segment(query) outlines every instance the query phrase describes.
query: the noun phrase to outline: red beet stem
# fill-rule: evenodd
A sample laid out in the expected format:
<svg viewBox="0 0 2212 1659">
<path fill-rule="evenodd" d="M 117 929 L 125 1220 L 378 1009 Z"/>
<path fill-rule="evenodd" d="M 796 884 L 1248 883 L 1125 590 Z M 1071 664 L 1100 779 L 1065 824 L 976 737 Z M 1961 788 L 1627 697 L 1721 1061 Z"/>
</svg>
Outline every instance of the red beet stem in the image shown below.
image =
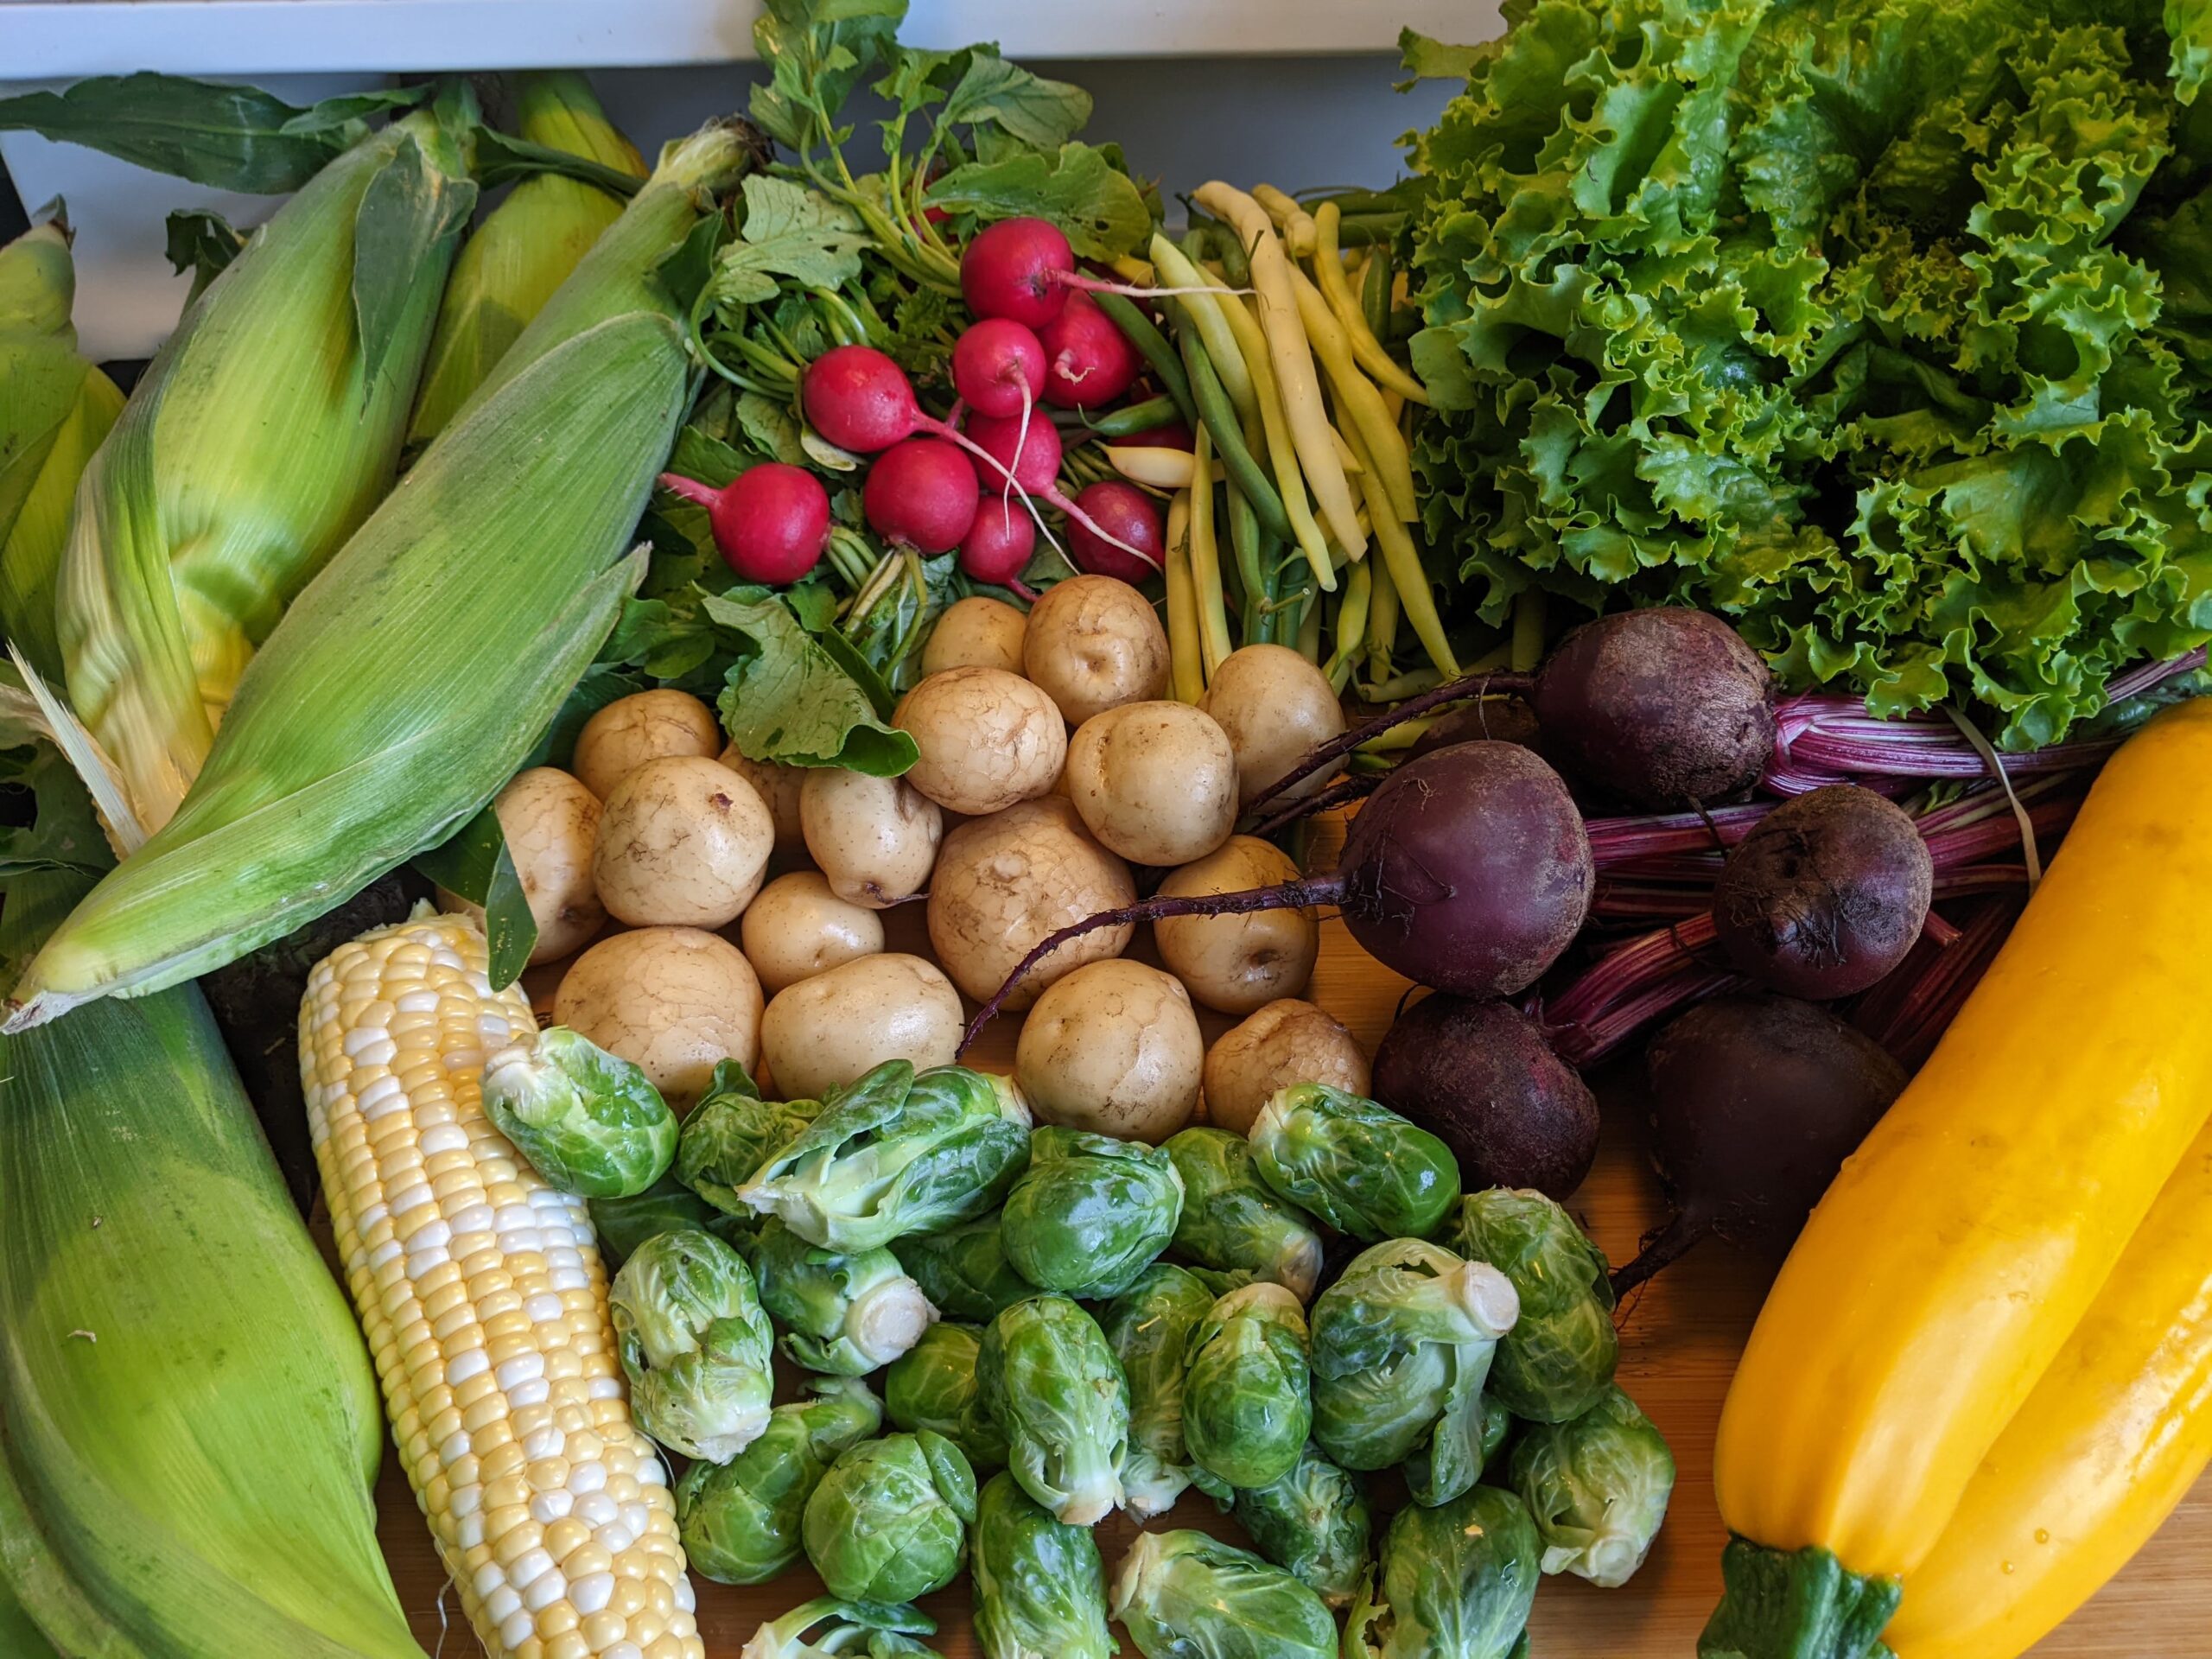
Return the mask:
<svg viewBox="0 0 2212 1659">
<path fill-rule="evenodd" d="M 1533 683 L 1529 676 L 1512 673 L 1487 673 L 1464 677 L 1428 690 L 1309 750 L 1297 765 L 1260 792 L 1244 809 L 1250 814 L 1338 758 L 1395 727 L 1445 704 L 1483 696 L 1526 691 Z"/>
<path fill-rule="evenodd" d="M 1000 1011 L 1004 1001 L 1037 965 L 1060 947 L 1100 928 L 1180 917 L 1220 917 L 1288 908 L 1309 908 L 1339 905 L 1345 884 L 1340 873 L 1325 877 L 1297 880 L 1267 887 L 1221 894 L 1160 897 L 1098 912 L 1049 935 L 1020 962 L 968 1025 L 958 1052 L 963 1054 Z"/>
<path fill-rule="evenodd" d="M 1270 837 L 1307 817 L 1338 808 L 1372 794 L 1389 776 L 1388 772 L 1365 772 L 1343 774 L 1311 796 L 1280 805 L 1277 810 L 1255 824 L 1247 833 L 1263 838 Z"/>
<path fill-rule="evenodd" d="M 1679 1212 L 1662 1228 L 1644 1237 L 1638 1256 L 1613 1274 L 1611 1283 L 1616 1302 L 1673 1263 L 1710 1234 L 1710 1219 L 1691 1210 Z"/>
</svg>

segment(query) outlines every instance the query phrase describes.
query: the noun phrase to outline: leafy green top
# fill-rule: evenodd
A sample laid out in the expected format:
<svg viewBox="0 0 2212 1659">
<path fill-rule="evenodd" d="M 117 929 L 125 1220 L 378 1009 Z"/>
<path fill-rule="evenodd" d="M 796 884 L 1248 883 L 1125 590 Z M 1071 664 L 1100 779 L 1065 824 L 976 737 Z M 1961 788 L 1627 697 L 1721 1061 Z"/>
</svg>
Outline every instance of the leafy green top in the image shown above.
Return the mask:
<svg viewBox="0 0 2212 1659">
<path fill-rule="evenodd" d="M 2175 656 L 2211 638 L 2212 303 L 2197 276 L 2212 249 L 2207 117 L 2192 102 L 2212 56 L 2212 10 L 2197 0 L 2020 4 L 2019 0 L 1509 0 L 1507 35 L 1464 54 L 1409 41 L 1414 73 L 1468 73 L 1467 89 L 1410 148 L 1430 189 L 1412 234 L 1426 323 L 1412 355 L 1439 408 L 1418 439 L 1427 530 L 1490 620 L 1532 583 L 1589 603 L 1693 601 L 1729 615 L 1795 684 L 1847 682 L 1884 715 L 1972 696 L 2016 749 L 2051 742 L 2102 707 L 2106 681 L 2130 662 Z"/>
</svg>

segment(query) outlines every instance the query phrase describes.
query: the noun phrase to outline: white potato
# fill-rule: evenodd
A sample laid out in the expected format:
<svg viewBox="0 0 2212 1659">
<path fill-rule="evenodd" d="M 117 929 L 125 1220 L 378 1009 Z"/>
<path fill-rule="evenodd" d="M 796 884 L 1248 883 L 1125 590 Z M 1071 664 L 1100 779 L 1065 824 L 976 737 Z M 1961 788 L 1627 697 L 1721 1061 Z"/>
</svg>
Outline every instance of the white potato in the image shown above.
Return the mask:
<svg viewBox="0 0 2212 1659">
<path fill-rule="evenodd" d="M 1223 660 L 1197 706 L 1211 715 L 1228 734 L 1236 759 L 1242 806 L 1285 774 L 1313 747 L 1343 734 L 1348 726 L 1340 699 L 1322 671 L 1300 652 L 1278 644 L 1255 644 L 1233 652 Z M 1347 757 L 1338 757 L 1285 792 L 1293 800 L 1313 793 L 1344 768 Z"/>
<path fill-rule="evenodd" d="M 731 1058 L 751 1069 L 758 1060 L 763 999 L 759 981 L 739 950 L 715 934 L 686 927 L 652 927 L 613 935 L 585 951 L 568 969 L 556 994 L 555 1019 L 601 1046 L 639 1065 L 672 1105 L 685 1110 L 703 1095 L 717 1063 Z"/>
<path fill-rule="evenodd" d="M 1024 640 L 1027 619 L 1021 610 L 1004 601 L 977 594 L 960 601 L 944 611 L 925 642 L 920 668 L 925 677 L 960 666 L 990 667 L 1017 674 L 1022 672 Z"/>
<path fill-rule="evenodd" d="M 800 792 L 802 826 L 807 849 L 838 897 L 871 909 L 886 909 L 918 893 L 928 882 L 944 832 L 942 809 L 902 779 L 883 779 L 842 768 L 810 769 Z"/>
<path fill-rule="evenodd" d="M 1214 1042 L 1204 1062 L 1204 1085 L 1207 1122 L 1235 1134 L 1244 1134 L 1276 1090 L 1294 1083 L 1316 1082 L 1362 1096 L 1369 1094 L 1371 1081 L 1369 1059 L 1348 1029 L 1325 1011 L 1309 1001 L 1287 998 L 1268 1003 Z"/>
<path fill-rule="evenodd" d="M 1070 741 L 1066 768 L 1069 795 L 1092 835 L 1108 849 L 1135 862 L 1157 866 L 1181 865 L 1219 849 L 1234 830 L 1238 794 L 1235 759 L 1228 737 L 1211 717 L 1189 705 L 1170 700 L 1130 703 L 1095 715 L 1079 726 Z"/>
<path fill-rule="evenodd" d="M 1312 909 L 1285 909 L 1225 916 L 1166 918 L 1154 921 L 1154 938 L 1163 963 L 1203 1006 L 1242 1016 L 1276 999 L 1302 995 L 1310 979 L 1319 952 L 1319 922 Z M 1273 886 L 1300 877 L 1298 865 L 1273 843 L 1253 836 L 1234 836 L 1214 853 L 1173 870 L 1156 890 L 1160 898 L 1197 897 Z"/>
<path fill-rule="evenodd" d="M 745 911 L 741 925 L 741 944 L 747 958 L 771 996 L 797 982 L 884 950 L 885 932 L 879 912 L 838 898 L 822 873 L 810 869 L 791 872 L 769 882 Z"/>
<path fill-rule="evenodd" d="M 949 810 L 971 817 L 985 815 L 1050 792 L 1066 758 L 1067 730 L 1056 704 L 1040 688 L 1014 674 L 994 668 L 961 666 L 926 677 L 906 694 L 894 711 L 893 722 L 914 738 L 920 756 L 905 777 L 913 787 Z"/>
<path fill-rule="evenodd" d="M 979 1002 L 991 995 L 1027 954 L 1052 933 L 1095 913 L 1133 903 L 1136 892 L 1127 865 L 1089 836 L 1071 803 L 1053 795 L 961 824 L 946 837 L 931 881 L 926 915 L 931 944 L 939 962 L 962 990 Z M 1027 1008 L 1054 980 L 1085 963 L 1121 955 L 1135 931 L 1128 924 L 1100 929 L 1060 947 L 1032 970 L 1003 1004 L 1009 1011 Z"/>
<path fill-rule="evenodd" d="M 1105 709 L 1164 696 L 1168 684 L 1169 653 L 1166 634 L 1151 604 L 1137 588 L 1111 577 L 1085 575 L 1063 581 L 1045 592 L 1030 612 L 1023 644 L 1022 672 L 1050 695 L 1071 726 L 1077 726 Z"/>
<path fill-rule="evenodd" d="M 920 1070 L 953 1063 L 963 1027 L 960 995 L 938 967 L 918 957 L 892 952 L 860 957 L 779 991 L 767 1006 L 760 1033 L 767 1070 L 780 1096 L 817 1098 L 889 1060 L 906 1059 Z"/>
<path fill-rule="evenodd" d="M 604 803 L 624 777 L 647 760 L 669 756 L 715 757 L 723 746 L 725 739 L 715 714 L 699 698 L 682 691 L 663 687 L 620 698 L 594 713 L 584 725 L 575 747 L 570 769 L 593 794 Z"/>
<path fill-rule="evenodd" d="M 678 925 L 715 929 L 736 919 L 759 891 L 775 835 L 769 810 L 748 782 L 716 761 L 696 756 L 667 756 L 647 761 L 626 776 L 606 803 L 594 864 L 594 887 L 610 914 L 632 925 Z"/>
<path fill-rule="evenodd" d="M 774 825 L 776 849 L 781 853 L 804 852 L 804 839 L 800 823 L 799 795 L 808 769 L 772 761 L 757 761 L 746 757 L 733 745 L 723 748 L 718 761 L 747 780 L 768 808 Z"/>
<path fill-rule="evenodd" d="M 601 803 L 576 779 L 554 767 L 534 767 L 516 775 L 495 799 L 494 810 L 538 934 L 529 959 L 532 964 L 564 958 L 588 944 L 605 924 L 606 913 L 593 884 L 592 866 L 601 815 Z M 446 906 L 482 918 L 481 908 L 445 894 Z"/>
<path fill-rule="evenodd" d="M 1016 1084 L 1040 1122 L 1158 1143 L 1189 1123 L 1198 1102 L 1204 1045 L 1188 994 L 1173 976 L 1141 963 L 1113 958 L 1077 968 L 1048 988 L 1028 1014 L 1017 1043 Z"/>
</svg>

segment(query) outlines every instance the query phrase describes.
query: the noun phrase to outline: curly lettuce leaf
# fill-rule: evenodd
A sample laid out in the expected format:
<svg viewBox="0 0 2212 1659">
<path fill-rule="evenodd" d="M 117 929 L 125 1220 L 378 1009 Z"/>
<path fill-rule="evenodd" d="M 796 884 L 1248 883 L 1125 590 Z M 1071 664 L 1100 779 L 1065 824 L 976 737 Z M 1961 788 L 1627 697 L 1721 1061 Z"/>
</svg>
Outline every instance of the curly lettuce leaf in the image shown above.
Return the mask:
<svg viewBox="0 0 2212 1659">
<path fill-rule="evenodd" d="M 2212 639 L 2212 529 L 2204 457 L 2212 455 L 2212 200 L 2183 109 L 2212 54 L 2212 5 L 1917 0 L 1525 0 L 1503 40 L 1458 59 L 1420 48 L 1426 63 L 1467 69 L 1467 91 L 1409 146 L 1431 188 L 1410 234 L 1424 323 L 1410 350 L 1436 409 L 1416 435 L 1426 532 L 1482 619 L 1496 623 L 1532 584 L 1589 606 L 1685 601 L 1728 614 L 1792 685 L 1850 684 L 1884 714 L 1962 700 L 1979 704 L 2006 747 L 2044 745 L 2102 710 L 2107 682 L 2145 657 L 2175 655 Z"/>
</svg>

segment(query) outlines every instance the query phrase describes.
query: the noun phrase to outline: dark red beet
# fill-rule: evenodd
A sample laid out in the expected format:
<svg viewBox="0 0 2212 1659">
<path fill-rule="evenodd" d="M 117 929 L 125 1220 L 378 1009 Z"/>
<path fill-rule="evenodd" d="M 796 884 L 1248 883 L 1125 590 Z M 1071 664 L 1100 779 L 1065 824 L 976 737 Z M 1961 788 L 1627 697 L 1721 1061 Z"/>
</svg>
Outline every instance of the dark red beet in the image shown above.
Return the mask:
<svg viewBox="0 0 2212 1659">
<path fill-rule="evenodd" d="M 1478 741 L 1452 746 L 1401 766 L 1375 793 L 1351 822 L 1341 856 L 1344 920 L 1357 943 L 1396 970 L 1431 988 L 1473 998 L 1514 995 L 1534 983 L 1562 954 L 1586 918 L 1594 878 L 1592 852 L 1581 818 L 1560 775 L 1529 750 L 1515 744 Z"/>
<path fill-rule="evenodd" d="M 1558 1199 L 1566 1199 L 1586 1179 L 1596 1153 L 1600 1119 L 1595 1098 L 1579 1074 L 1557 1056 L 1532 1021 L 1503 1001 L 1473 1001 L 1440 993 L 1418 1001 L 1398 1016 L 1374 1055 L 1372 1091 L 1376 1099 L 1443 1140 L 1454 1154 L 1468 1191 L 1493 1186 L 1534 1188 Z"/>
<path fill-rule="evenodd" d="M 1535 676 L 1531 702 L 1548 752 L 1584 780 L 1634 804 L 1653 811 L 1719 803 L 1751 786 L 1771 755 L 1776 735 L 1770 673 L 1757 652 L 1723 620 L 1694 609 L 1666 607 L 1605 615 L 1571 632 L 1551 652 Z"/>
<path fill-rule="evenodd" d="M 1386 966 L 1433 988 L 1477 999 L 1511 995 L 1529 987 L 1558 959 L 1587 917 L 1594 876 L 1591 844 L 1563 780 L 1535 754 L 1515 744 L 1477 741 L 1459 744 L 1405 763 L 1380 786 L 1351 824 L 1338 869 L 1332 874 L 1228 893 L 1160 897 L 1096 913 L 1052 934 L 1033 949 L 969 1024 L 963 1049 L 995 1015 L 1005 997 L 1046 956 L 1096 928 L 1179 916 L 1218 916 L 1335 905 L 1355 939 Z"/>
<path fill-rule="evenodd" d="M 1839 785 L 1814 790 L 1773 810 L 1732 850 L 1715 888 L 1713 908 L 1718 939 L 1736 969 L 1776 992 L 1818 1001 L 1853 995 L 1881 980 L 1902 961 L 1923 928 L 1932 893 L 1933 861 L 1910 817 L 1889 799 L 1858 785 Z"/>
<path fill-rule="evenodd" d="M 1782 996 L 1731 996 L 1694 1007 L 1657 1033 L 1647 1050 L 1649 1155 L 1676 1215 L 1615 1278 L 1616 1293 L 1624 1293 L 1669 1264 L 1709 1232 L 1741 1246 L 1777 1253 L 1787 1249 L 1839 1170 L 1907 1083 L 1906 1072 L 1885 1050 L 1821 1007 Z"/>
</svg>

